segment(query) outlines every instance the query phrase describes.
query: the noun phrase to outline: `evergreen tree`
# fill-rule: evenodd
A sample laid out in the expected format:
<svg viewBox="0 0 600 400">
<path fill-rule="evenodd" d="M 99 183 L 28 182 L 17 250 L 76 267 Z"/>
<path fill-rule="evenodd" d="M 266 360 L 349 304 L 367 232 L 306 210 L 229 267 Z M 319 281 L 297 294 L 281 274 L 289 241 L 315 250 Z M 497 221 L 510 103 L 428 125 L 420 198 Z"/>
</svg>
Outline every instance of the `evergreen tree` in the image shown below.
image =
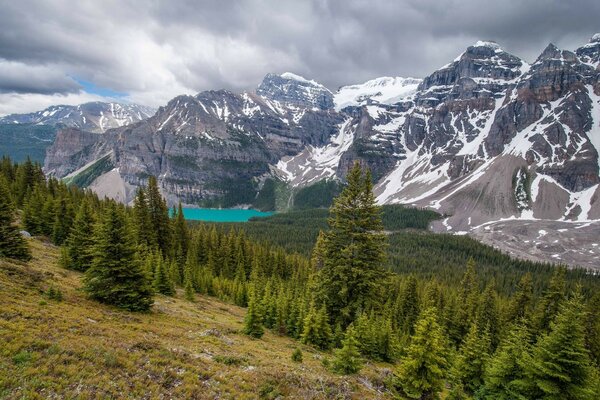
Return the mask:
<svg viewBox="0 0 600 400">
<path fill-rule="evenodd" d="M 169 210 L 165 201 L 160 192 L 156 178 L 150 175 L 147 190 L 149 216 L 151 225 L 159 248 L 164 256 L 167 257 L 170 253 L 172 244 L 171 241 L 172 240 L 171 225 L 169 215 Z"/>
<path fill-rule="evenodd" d="M 351 325 L 347 328 L 345 336 L 342 342 L 342 348 L 335 351 L 335 357 L 332 363 L 332 367 L 335 372 L 346 375 L 357 373 L 362 367 L 362 362 L 358 348 L 358 342 L 354 334 L 355 334 L 354 327 Z"/>
<path fill-rule="evenodd" d="M 113 203 L 109 203 L 105 209 L 100 222 L 94 230 L 94 244 L 92 248 L 92 260 L 90 268 L 86 272 L 84 278 L 84 288 L 91 297 L 105 303 L 110 304 L 133 311 L 147 311 L 152 305 L 152 291 L 148 280 L 137 257 L 131 229 L 123 212 Z"/>
<path fill-rule="evenodd" d="M 483 294 L 478 308 L 477 317 L 477 322 L 480 332 L 487 331 L 489 335 L 491 343 L 490 351 L 496 348 L 499 334 L 499 332 L 497 296 L 494 288 L 495 284 L 493 280 L 488 284 Z"/>
<path fill-rule="evenodd" d="M 328 320 L 329 320 L 324 306 L 317 310 L 314 304 L 311 304 L 309 311 L 304 320 L 303 326 L 302 341 L 303 343 L 312 345 L 322 349 L 327 349 L 330 347 L 332 338 L 332 332 Z"/>
<path fill-rule="evenodd" d="M 460 350 L 452 371 L 453 379 L 456 386 L 467 393 L 473 394 L 482 386 L 485 367 L 490 354 L 491 345 L 489 332 L 487 328 L 481 331 L 476 322 L 471 327 Z"/>
<path fill-rule="evenodd" d="M 467 267 L 459 287 L 458 304 L 458 308 L 454 314 L 452 338 L 458 343 L 465 337 L 476 316 L 479 293 L 477 281 L 477 276 L 475 268 L 475 262 L 471 257 L 467 263 Z"/>
<path fill-rule="evenodd" d="M 547 332 L 554 317 L 558 314 L 561 304 L 565 297 L 565 288 L 566 284 L 565 279 L 566 270 L 563 266 L 559 268 L 556 268 L 555 272 L 550 281 L 549 286 L 545 292 L 543 298 L 539 301 L 534 318 L 534 325 L 536 332 L 541 333 Z"/>
<path fill-rule="evenodd" d="M 55 203 L 55 216 L 52 229 L 52 240 L 54 244 L 61 246 L 69 235 L 73 222 L 72 210 L 70 200 L 63 194 Z"/>
<path fill-rule="evenodd" d="M 519 282 L 517 289 L 510 302 L 507 315 L 507 322 L 513 322 L 530 315 L 533 296 L 533 288 L 532 277 L 530 273 L 526 273 Z"/>
<path fill-rule="evenodd" d="M 398 318 L 400 327 L 403 332 L 410 334 L 414 333 L 414 326 L 419 314 L 419 300 L 417 290 L 417 280 L 412 274 L 408 280 L 401 296 L 399 296 L 399 303 Z"/>
<path fill-rule="evenodd" d="M 572 298 L 560 306 L 560 310 L 554 321 L 550 323 L 550 332 L 539 338 L 533 349 L 531 359 L 525 364 L 531 390 L 528 397 L 537 399 L 588 400 L 596 399 L 598 394 L 594 392 L 597 385 L 597 376 L 592 366 L 588 351 L 585 347 L 585 335 L 584 326 L 585 314 L 580 293 L 576 293 Z"/>
<path fill-rule="evenodd" d="M 31 259 L 31 254 L 25 240 L 22 236 L 17 226 L 14 225 L 14 210 L 7 186 L 8 185 L 4 177 L 0 175 L 0 257 L 4 257 L 23 260 L 27 261 Z"/>
<path fill-rule="evenodd" d="M 243 331 L 245 334 L 258 339 L 262 337 L 264 333 L 264 330 L 262 324 L 262 316 L 255 290 L 252 286 L 249 292 L 249 300 L 248 307 L 244 322 L 244 327 Z"/>
<path fill-rule="evenodd" d="M 325 304 L 333 320 L 341 323 L 344 328 L 354 319 L 358 309 L 365 309 L 367 304 L 378 303 L 387 274 L 382 265 L 385 259 L 385 237 L 381 220 L 380 209 L 375 203 L 370 175 L 368 170 L 364 177 L 360 166 L 357 162 L 347 175 L 348 184 L 331 208 L 329 222 L 330 230 L 326 233 L 324 242 L 325 254 L 324 264 L 319 273 L 316 292 L 319 304 Z"/>
<path fill-rule="evenodd" d="M 187 255 L 190 239 L 187 224 L 184 216 L 181 202 L 179 202 L 177 210 L 174 214 L 173 229 L 173 234 L 174 252 L 175 258 L 180 269 L 179 275 L 183 276 L 183 270 Z"/>
<path fill-rule="evenodd" d="M 525 324 L 519 323 L 514 326 L 509 332 L 505 339 L 501 343 L 496 353 L 489 361 L 486 367 L 484 377 L 485 382 L 484 389 L 481 397 L 488 400 L 528 400 L 525 381 L 525 365 L 526 361 L 529 357 L 531 336 Z"/>
<path fill-rule="evenodd" d="M 141 187 L 136 191 L 136 196 L 134 200 L 133 211 L 135 231 L 138 244 L 145 246 L 148 248 L 152 248 L 158 245 L 158 240 L 151 219 L 148 201 L 145 189 Z"/>
<path fill-rule="evenodd" d="M 437 321 L 435 308 L 431 307 L 422 312 L 415 326 L 415 331 L 405 355 L 401 360 L 395 371 L 401 391 L 408 397 L 414 399 L 434 399 L 439 397 L 438 393 L 442 390 L 448 364 L 448 350 L 447 341 L 443 331 Z"/>
<path fill-rule="evenodd" d="M 162 257 L 159 257 L 155 265 L 153 285 L 155 292 L 168 296 L 172 296 L 175 294 L 175 290 L 173 282 L 171 279 L 168 267 L 168 261 L 162 259 Z"/>
<path fill-rule="evenodd" d="M 69 235 L 64 246 L 65 258 L 67 260 L 64 265 L 67 268 L 83 272 L 91 265 L 92 259 L 91 249 L 94 243 L 93 239 L 94 223 L 94 218 L 88 202 L 83 199 L 76 215 Z"/>
</svg>

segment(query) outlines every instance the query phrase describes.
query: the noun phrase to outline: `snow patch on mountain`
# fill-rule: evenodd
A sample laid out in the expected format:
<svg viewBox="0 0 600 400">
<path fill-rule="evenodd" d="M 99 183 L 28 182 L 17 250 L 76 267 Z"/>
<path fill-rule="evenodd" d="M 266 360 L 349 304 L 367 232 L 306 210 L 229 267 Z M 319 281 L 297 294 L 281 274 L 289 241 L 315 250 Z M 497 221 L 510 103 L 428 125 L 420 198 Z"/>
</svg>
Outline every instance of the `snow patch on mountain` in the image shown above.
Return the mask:
<svg viewBox="0 0 600 400">
<path fill-rule="evenodd" d="M 344 108 L 350 106 L 361 106 L 373 102 L 384 104 L 393 104 L 408 98 L 416 93 L 418 86 L 422 80 L 414 78 L 392 77 L 380 77 L 361 84 L 345 86 L 341 87 L 334 96 L 335 109 L 339 111 Z"/>
</svg>

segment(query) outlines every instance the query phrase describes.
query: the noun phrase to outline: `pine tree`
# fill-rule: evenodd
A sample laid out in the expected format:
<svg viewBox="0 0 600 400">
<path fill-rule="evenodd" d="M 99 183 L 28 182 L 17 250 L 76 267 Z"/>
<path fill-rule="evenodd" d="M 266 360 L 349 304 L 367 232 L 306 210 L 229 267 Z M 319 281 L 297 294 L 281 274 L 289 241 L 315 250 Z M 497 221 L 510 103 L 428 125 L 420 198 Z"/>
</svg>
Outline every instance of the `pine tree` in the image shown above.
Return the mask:
<svg viewBox="0 0 600 400">
<path fill-rule="evenodd" d="M 246 315 L 244 322 L 244 327 L 243 331 L 245 334 L 258 339 L 262 337 L 264 333 L 264 330 L 262 324 L 262 316 L 255 290 L 252 286 L 249 291 L 249 300 L 248 307 Z"/>
<path fill-rule="evenodd" d="M 491 350 L 495 349 L 498 343 L 499 330 L 497 296 L 494 288 L 495 284 L 493 280 L 488 284 L 482 296 L 477 313 L 477 322 L 480 332 L 487 331 L 490 337 L 491 345 Z"/>
<path fill-rule="evenodd" d="M 67 239 L 73 224 L 73 216 L 70 202 L 66 195 L 62 195 L 55 203 L 55 216 L 52 229 L 52 239 L 53 243 L 60 246 Z"/>
<path fill-rule="evenodd" d="M 417 282 L 415 277 L 411 275 L 408 280 L 405 286 L 402 294 L 399 298 L 399 303 L 398 317 L 401 330 L 406 333 L 411 334 L 414 332 L 414 326 L 419 314 L 419 300 L 417 290 Z"/>
<path fill-rule="evenodd" d="M 179 267 L 180 269 L 180 276 L 183 276 L 183 268 L 186 260 L 190 239 L 187 224 L 184 216 L 181 202 L 179 202 L 177 210 L 174 215 L 173 228 L 173 239 L 174 247 L 173 251 Z"/>
<path fill-rule="evenodd" d="M 135 231 L 138 244 L 142 245 L 148 248 L 152 248 L 158 245 L 158 241 L 155 230 L 154 230 L 150 216 L 150 211 L 145 189 L 141 186 L 137 191 L 136 196 L 134 200 L 133 211 Z"/>
<path fill-rule="evenodd" d="M 346 375 L 357 373 L 362 367 L 362 362 L 358 348 L 358 342 L 355 336 L 354 327 L 351 325 L 347 328 L 345 336 L 342 342 L 342 348 L 335 351 L 335 357 L 332 363 L 332 368 L 335 372 Z"/>
<path fill-rule="evenodd" d="M 489 361 L 486 367 L 484 377 L 485 383 L 483 392 L 481 397 L 490 400 L 528 400 L 525 381 L 525 363 L 529 356 L 531 348 L 530 342 L 531 336 L 526 325 L 522 323 L 518 323 L 510 330 L 505 338 L 501 343 L 497 351 Z"/>
<path fill-rule="evenodd" d="M 314 304 L 311 304 L 309 311 L 304 320 L 303 326 L 302 341 L 303 343 L 312 345 L 322 349 L 327 349 L 330 347 L 332 338 L 332 332 L 328 320 L 329 320 L 324 306 L 317 310 Z"/>
<path fill-rule="evenodd" d="M 25 240 L 22 236 L 17 226 L 14 225 L 14 210 L 8 189 L 8 185 L 4 177 L 0 175 L 0 257 L 5 257 L 27 261 L 31 259 L 31 253 Z"/>
<path fill-rule="evenodd" d="M 533 349 L 531 358 L 526 365 L 526 372 L 529 379 L 530 388 L 529 397 L 537 399 L 586 400 L 596 399 L 597 376 L 592 366 L 588 351 L 585 347 L 584 312 L 581 294 L 577 292 L 572 298 L 560 306 L 560 310 L 554 321 L 550 323 L 550 332 L 540 337 Z"/>
<path fill-rule="evenodd" d="M 168 207 L 160 192 L 156 178 L 153 176 L 149 176 L 147 191 L 149 217 L 152 229 L 155 235 L 158 246 L 164 256 L 166 257 L 170 254 L 172 237 L 170 220 Z"/>
<path fill-rule="evenodd" d="M 533 293 L 532 277 L 530 273 L 526 273 L 520 280 L 515 293 L 511 299 L 508 310 L 506 319 L 508 323 L 517 321 L 529 315 L 531 312 Z"/>
<path fill-rule="evenodd" d="M 75 217 L 71 230 L 64 247 L 66 260 L 68 260 L 64 266 L 71 269 L 83 272 L 90 266 L 93 258 L 91 253 L 93 242 L 94 218 L 87 200 L 83 200 Z"/>
<path fill-rule="evenodd" d="M 152 305 L 152 291 L 148 280 L 137 257 L 131 229 L 123 212 L 113 203 L 109 203 L 105 209 L 100 222 L 94 230 L 94 244 L 92 248 L 92 262 L 84 277 L 84 288 L 91 297 L 105 303 L 115 305 L 122 308 L 134 311 L 147 311 Z"/>
<path fill-rule="evenodd" d="M 153 287 L 156 292 L 168 296 L 172 296 L 175 294 L 175 290 L 174 285 L 169 273 L 169 269 L 167 265 L 169 261 L 163 260 L 160 256 L 155 265 Z"/>
<path fill-rule="evenodd" d="M 460 284 L 460 289 L 458 297 L 458 307 L 457 311 L 453 316 L 453 328 L 452 337 L 455 342 L 459 343 L 466 335 L 470 327 L 475 320 L 479 294 L 474 260 L 470 258 L 467 263 L 467 267 Z"/>
<path fill-rule="evenodd" d="M 319 303 L 324 304 L 335 322 L 340 322 L 344 328 L 354 319 L 358 310 L 367 308 L 368 304 L 378 303 L 387 277 L 382 265 L 385 259 L 385 246 L 386 240 L 383 230 L 380 208 L 375 203 L 369 171 L 363 176 L 360 164 L 356 163 L 347 176 L 348 184 L 330 209 L 330 217 L 328 221 L 330 229 L 325 235 L 324 243 L 325 255 L 323 266 L 318 275 L 316 292 Z"/>
<path fill-rule="evenodd" d="M 565 281 L 566 269 L 562 267 L 556 269 L 549 284 L 549 286 L 545 292 L 543 298 L 538 303 L 534 317 L 534 327 L 537 332 L 542 333 L 547 332 L 554 317 L 558 314 L 561 304 L 565 297 L 565 289 L 566 283 Z"/>
<path fill-rule="evenodd" d="M 482 386 L 485 367 L 490 355 L 491 347 L 490 337 L 488 329 L 480 330 L 476 322 L 471 327 L 460 350 L 452 372 L 454 382 L 456 386 L 464 390 L 466 393 L 473 394 Z"/>
<path fill-rule="evenodd" d="M 438 323 L 435 308 L 431 307 L 423 311 L 415 326 L 415 331 L 405 355 L 401 360 L 395 371 L 401 391 L 408 397 L 414 399 L 431 399 L 438 398 L 438 393 L 442 390 L 448 364 L 448 349 L 447 340 L 442 329 Z"/>
</svg>

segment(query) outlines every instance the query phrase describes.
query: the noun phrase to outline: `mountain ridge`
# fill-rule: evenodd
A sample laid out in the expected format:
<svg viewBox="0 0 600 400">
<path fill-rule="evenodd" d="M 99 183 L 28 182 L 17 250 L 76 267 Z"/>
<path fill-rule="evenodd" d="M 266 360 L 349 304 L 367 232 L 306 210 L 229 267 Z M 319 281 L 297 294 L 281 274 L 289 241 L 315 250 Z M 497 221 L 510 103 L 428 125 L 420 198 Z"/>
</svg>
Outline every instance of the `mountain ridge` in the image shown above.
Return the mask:
<svg viewBox="0 0 600 400">
<path fill-rule="evenodd" d="M 108 131 L 85 146 L 50 147 L 46 161 L 46 171 L 61 177 L 112 151 L 112 161 L 122 183 L 135 187 L 144 182 L 146 175 L 157 175 L 170 204 L 180 200 L 192 205 L 203 199 L 230 196 L 234 186 L 237 192 L 249 191 L 236 204 L 250 204 L 268 178 L 281 180 L 291 187 L 301 187 L 326 179 L 343 179 L 347 170 L 356 159 L 371 169 L 375 180 L 375 192 L 380 203 L 403 203 L 432 208 L 452 216 L 438 229 L 465 232 L 488 222 L 507 218 L 556 220 L 586 222 L 600 219 L 598 151 L 600 144 L 600 44 L 595 35 L 589 43 L 571 52 L 549 44 L 531 65 L 506 51 L 492 41 L 480 41 L 467 48 L 455 60 L 422 79 L 408 78 L 377 78 L 362 84 L 345 86 L 334 93 L 321 84 L 292 73 L 268 74 L 254 92 L 206 91 L 193 96 L 179 96 L 160 108 L 151 119 Z M 77 162 L 64 159 L 66 153 L 75 155 Z M 518 174 L 524 178 L 515 186 Z M 517 193 L 525 194 L 518 202 Z M 67 131 L 63 135 L 77 135 Z"/>
</svg>

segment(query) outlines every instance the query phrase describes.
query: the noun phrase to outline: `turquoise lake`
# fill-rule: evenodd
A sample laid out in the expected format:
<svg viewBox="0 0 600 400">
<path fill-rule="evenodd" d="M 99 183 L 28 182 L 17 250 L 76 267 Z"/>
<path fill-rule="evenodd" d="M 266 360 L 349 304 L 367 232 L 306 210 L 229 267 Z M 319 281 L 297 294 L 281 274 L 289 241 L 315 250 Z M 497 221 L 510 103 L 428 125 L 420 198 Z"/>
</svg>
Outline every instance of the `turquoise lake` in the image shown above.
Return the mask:
<svg viewBox="0 0 600 400">
<path fill-rule="evenodd" d="M 275 214 L 272 212 L 263 212 L 251 209 L 220 209 L 198 208 L 183 208 L 183 213 L 186 220 L 193 220 L 215 222 L 246 222 L 253 217 L 265 217 Z"/>
</svg>

